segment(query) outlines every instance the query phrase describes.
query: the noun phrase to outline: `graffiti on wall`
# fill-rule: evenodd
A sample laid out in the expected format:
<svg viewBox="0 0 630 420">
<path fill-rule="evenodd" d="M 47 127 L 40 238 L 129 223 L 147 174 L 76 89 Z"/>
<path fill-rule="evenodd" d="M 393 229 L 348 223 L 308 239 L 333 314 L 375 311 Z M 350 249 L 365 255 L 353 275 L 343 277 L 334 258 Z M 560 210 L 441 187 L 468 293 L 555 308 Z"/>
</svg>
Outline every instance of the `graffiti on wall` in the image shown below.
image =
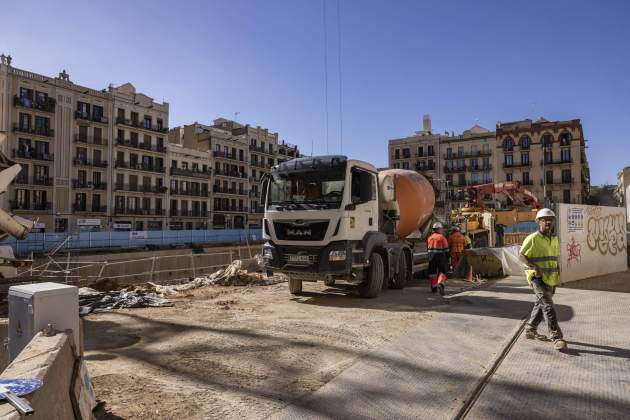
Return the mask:
<svg viewBox="0 0 630 420">
<path fill-rule="evenodd" d="M 587 210 L 588 216 L 587 225 L 587 242 L 588 248 L 592 251 L 597 251 L 602 255 L 615 255 L 626 251 L 626 243 L 625 218 L 623 213 L 604 215 L 601 214 L 601 208 L 593 207 Z"/>
<path fill-rule="evenodd" d="M 581 245 L 578 243 L 576 243 L 575 237 L 571 237 L 571 242 L 567 244 L 566 248 L 567 252 L 567 264 L 569 265 L 573 262 L 577 263 L 581 263 Z"/>
</svg>

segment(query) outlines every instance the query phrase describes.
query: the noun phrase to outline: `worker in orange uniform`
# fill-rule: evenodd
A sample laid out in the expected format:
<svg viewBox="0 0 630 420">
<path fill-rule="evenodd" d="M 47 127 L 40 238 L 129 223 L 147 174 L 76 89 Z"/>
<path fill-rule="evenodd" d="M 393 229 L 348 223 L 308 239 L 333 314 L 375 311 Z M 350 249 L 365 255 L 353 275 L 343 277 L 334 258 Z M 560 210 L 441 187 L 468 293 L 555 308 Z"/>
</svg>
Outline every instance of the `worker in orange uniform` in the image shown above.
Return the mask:
<svg viewBox="0 0 630 420">
<path fill-rule="evenodd" d="M 448 272 L 450 255 L 449 245 L 447 240 L 443 233 L 443 225 L 439 222 L 435 222 L 432 227 L 433 232 L 427 240 L 427 247 L 429 259 L 429 265 L 428 272 L 431 283 L 431 291 L 434 293 L 438 291 L 443 297 L 445 293 L 445 283 L 447 279 L 446 274 Z"/>
<path fill-rule="evenodd" d="M 458 226 L 454 226 L 451 233 L 448 238 L 448 242 L 450 250 L 451 256 L 451 267 L 453 271 L 454 271 L 459 260 L 463 254 L 466 246 L 466 240 L 465 236 L 461 233 Z"/>
</svg>

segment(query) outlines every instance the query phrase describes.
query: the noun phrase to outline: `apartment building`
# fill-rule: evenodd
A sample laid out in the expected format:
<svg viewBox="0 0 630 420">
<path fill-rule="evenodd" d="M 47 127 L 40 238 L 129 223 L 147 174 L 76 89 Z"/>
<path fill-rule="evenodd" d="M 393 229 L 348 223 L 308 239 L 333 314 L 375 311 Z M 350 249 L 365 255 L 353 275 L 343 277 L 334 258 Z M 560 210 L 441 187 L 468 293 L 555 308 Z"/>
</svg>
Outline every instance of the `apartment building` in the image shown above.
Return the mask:
<svg viewBox="0 0 630 420">
<path fill-rule="evenodd" d="M 550 122 L 542 118 L 535 122 L 528 120 L 506 123 L 497 123 L 495 132 L 476 125 L 460 134 L 433 134 L 430 130 L 430 120 L 425 115 L 424 128 L 413 136 L 389 141 L 389 167 L 417 170 L 431 180 L 437 192 L 438 206 L 452 208 L 463 206 L 462 186 L 517 180 L 530 189 L 543 203 L 545 195 L 554 202 L 583 203 L 587 197 L 590 183 L 589 172 L 580 120 Z M 497 196 L 494 200 L 488 200 L 488 206 L 505 204 L 506 197 Z"/>
<path fill-rule="evenodd" d="M 5 195 L 9 199 L 4 205 L 17 214 L 38 221 L 37 229 L 59 232 L 118 229 L 162 229 L 166 224 L 165 201 L 167 192 L 165 175 L 166 137 L 168 130 L 168 103 L 157 103 L 127 83 L 118 87 L 96 90 L 73 83 L 65 69 L 55 78 L 16 68 L 6 58 L 0 61 L 0 132 L 4 132 L 6 139 L 1 146 L 4 153 L 22 165 L 22 170 Z"/>
</svg>

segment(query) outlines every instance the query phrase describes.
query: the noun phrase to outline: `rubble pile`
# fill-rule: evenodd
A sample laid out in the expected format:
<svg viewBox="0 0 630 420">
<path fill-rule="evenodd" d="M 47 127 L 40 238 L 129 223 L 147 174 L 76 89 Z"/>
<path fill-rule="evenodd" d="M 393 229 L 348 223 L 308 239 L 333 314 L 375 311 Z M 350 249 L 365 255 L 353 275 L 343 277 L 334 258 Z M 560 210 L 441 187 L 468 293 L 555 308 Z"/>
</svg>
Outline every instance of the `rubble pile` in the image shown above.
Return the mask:
<svg viewBox="0 0 630 420">
<path fill-rule="evenodd" d="M 100 312 L 125 308 L 154 307 L 158 307 L 173 306 L 173 303 L 154 292 L 144 291 L 138 288 L 131 290 L 125 290 L 104 292 L 89 288 L 79 288 L 79 298 L 80 314 L 83 315 L 93 312 Z"/>
</svg>

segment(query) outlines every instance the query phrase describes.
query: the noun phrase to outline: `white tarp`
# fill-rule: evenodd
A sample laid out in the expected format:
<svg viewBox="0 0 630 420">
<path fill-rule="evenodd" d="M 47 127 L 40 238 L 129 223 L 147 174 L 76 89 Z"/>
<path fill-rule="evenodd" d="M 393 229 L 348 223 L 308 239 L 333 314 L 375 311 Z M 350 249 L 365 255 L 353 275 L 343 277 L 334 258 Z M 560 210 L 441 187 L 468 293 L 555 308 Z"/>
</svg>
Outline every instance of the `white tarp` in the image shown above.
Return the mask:
<svg viewBox="0 0 630 420">
<path fill-rule="evenodd" d="M 466 277 L 468 273 L 470 265 L 473 264 L 473 272 L 489 277 L 495 277 L 487 271 L 496 271 L 496 265 L 500 264 L 501 275 L 507 276 L 512 275 L 519 275 L 524 276 L 525 265 L 519 256 L 520 245 L 513 245 L 499 248 L 485 247 L 466 250 L 463 258 L 461 258 L 454 272 L 455 277 Z"/>
<path fill-rule="evenodd" d="M 557 229 L 560 242 L 560 279 L 563 283 L 585 278 L 623 271 L 627 270 L 626 209 L 621 207 L 592 206 L 571 204 L 559 204 L 557 210 Z"/>
</svg>

